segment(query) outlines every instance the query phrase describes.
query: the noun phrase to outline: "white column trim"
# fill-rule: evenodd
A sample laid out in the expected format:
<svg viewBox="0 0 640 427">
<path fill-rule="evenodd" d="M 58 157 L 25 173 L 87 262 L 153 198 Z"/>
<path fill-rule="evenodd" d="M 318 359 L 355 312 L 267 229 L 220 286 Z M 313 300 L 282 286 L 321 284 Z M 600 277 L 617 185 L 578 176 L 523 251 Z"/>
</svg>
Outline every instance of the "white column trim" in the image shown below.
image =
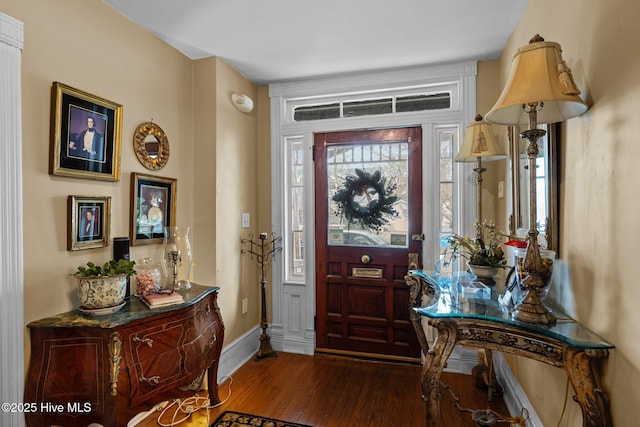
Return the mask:
<svg viewBox="0 0 640 427">
<path fill-rule="evenodd" d="M 24 385 L 24 325 L 23 302 L 24 287 L 23 258 L 22 179 L 21 86 L 21 52 L 24 42 L 24 26 L 22 22 L 0 12 L 0 79 L 3 83 L 2 97 L 0 97 L 0 196 L 4 202 L 0 206 L 0 295 L 0 339 L 3 349 L 3 356 L 0 360 L 0 402 L 19 403 L 23 401 Z M 24 416 L 22 412 L 1 411 L 0 416 L 0 425 L 10 427 L 24 425 Z"/>
</svg>

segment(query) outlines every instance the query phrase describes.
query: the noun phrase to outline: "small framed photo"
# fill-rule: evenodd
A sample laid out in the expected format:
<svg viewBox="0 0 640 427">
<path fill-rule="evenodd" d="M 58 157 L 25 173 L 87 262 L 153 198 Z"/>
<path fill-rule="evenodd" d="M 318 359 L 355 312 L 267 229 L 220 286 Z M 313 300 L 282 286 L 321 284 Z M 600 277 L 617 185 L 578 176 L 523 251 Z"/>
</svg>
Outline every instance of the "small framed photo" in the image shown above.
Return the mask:
<svg viewBox="0 0 640 427">
<path fill-rule="evenodd" d="M 55 81 L 52 87 L 52 112 L 50 158 L 50 174 L 62 176 L 110 181 L 119 181 L 120 167 L 122 106 L 116 103 Z"/>
<path fill-rule="evenodd" d="M 111 197 L 89 196 L 74 196 L 68 196 L 68 217 L 67 250 L 72 251 L 103 247 L 109 245 L 110 221 L 111 210 L 110 209 Z"/>
<path fill-rule="evenodd" d="M 136 173 L 134 172 L 131 179 L 131 203 L 130 226 L 130 239 L 132 246 L 139 244 L 162 243 L 164 236 L 164 227 L 175 226 L 176 222 L 176 199 L 177 183 L 176 179 Z"/>
</svg>

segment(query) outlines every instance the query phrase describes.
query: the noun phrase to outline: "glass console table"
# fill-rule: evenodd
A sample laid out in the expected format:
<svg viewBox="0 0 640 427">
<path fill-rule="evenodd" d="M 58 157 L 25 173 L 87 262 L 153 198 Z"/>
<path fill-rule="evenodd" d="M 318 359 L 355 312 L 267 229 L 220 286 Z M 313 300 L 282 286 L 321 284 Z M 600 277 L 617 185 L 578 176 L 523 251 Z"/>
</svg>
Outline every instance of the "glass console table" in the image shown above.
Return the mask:
<svg viewBox="0 0 640 427">
<path fill-rule="evenodd" d="M 575 392 L 574 400 L 581 406 L 584 427 L 611 427 L 612 422 L 608 397 L 601 385 L 602 377 L 601 366 L 614 346 L 563 313 L 549 301 L 545 302 L 559 320 L 551 327 L 512 320 L 509 312 L 513 305 L 500 303 L 502 290 L 498 287 L 474 288 L 470 277 L 465 273 L 457 274 L 453 280 L 440 279 L 425 270 L 410 270 L 404 278 L 410 289 L 410 317 L 424 354 L 424 363 L 422 373 L 422 393 L 425 406 L 425 424 L 430 427 L 440 425 L 439 416 L 440 378 L 443 369 L 456 344 L 501 351 L 532 359 L 564 369 Z M 437 332 L 433 347 L 429 345 L 422 323 L 423 317 Z"/>
</svg>

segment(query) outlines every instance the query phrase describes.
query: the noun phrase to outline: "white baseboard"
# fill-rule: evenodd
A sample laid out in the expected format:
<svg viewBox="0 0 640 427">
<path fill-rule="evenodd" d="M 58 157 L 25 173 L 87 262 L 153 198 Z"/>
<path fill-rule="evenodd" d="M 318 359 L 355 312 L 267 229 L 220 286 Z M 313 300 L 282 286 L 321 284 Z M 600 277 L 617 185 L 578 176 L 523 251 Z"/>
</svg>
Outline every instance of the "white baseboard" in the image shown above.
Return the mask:
<svg viewBox="0 0 640 427">
<path fill-rule="evenodd" d="M 256 326 L 248 331 L 243 335 L 227 345 L 223 347 L 221 354 L 217 381 L 219 385 L 221 380 L 232 375 L 237 370 L 254 356 L 259 351 L 259 339 L 261 332 L 259 325 Z"/>
<path fill-rule="evenodd" d="M 528 417 L 525 421 L 525 427 L 544 427 L 544 426 L 530 402 L 526 394 L 520 385 L 501 352 L 495 350 L 493 353 L 494 366 L 497 379 L 503 389 L 503 398 L 511 416 L 522 415 L 523 409 L 526 409 Z"/>
</svg>

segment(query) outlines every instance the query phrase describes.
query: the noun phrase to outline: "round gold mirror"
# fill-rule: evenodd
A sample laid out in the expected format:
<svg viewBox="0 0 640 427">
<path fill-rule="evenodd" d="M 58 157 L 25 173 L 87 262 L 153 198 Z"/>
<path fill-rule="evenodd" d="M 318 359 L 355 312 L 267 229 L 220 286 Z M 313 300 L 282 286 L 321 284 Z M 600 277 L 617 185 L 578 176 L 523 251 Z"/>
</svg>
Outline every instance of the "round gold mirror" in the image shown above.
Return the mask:
<svg viewBox="0 0 640 427">
<path fill-rule="evenodd" d="M 165 166 L 169 158 L 170 153 L 168 140 L 164 132 L 159 126 L 152 122 L 146 122 L 139 125 L 135 130 L 133 140 L 134 150 L 139 161 L 144 167 L 150 170 L 158 170 Z"/>
</svg>

